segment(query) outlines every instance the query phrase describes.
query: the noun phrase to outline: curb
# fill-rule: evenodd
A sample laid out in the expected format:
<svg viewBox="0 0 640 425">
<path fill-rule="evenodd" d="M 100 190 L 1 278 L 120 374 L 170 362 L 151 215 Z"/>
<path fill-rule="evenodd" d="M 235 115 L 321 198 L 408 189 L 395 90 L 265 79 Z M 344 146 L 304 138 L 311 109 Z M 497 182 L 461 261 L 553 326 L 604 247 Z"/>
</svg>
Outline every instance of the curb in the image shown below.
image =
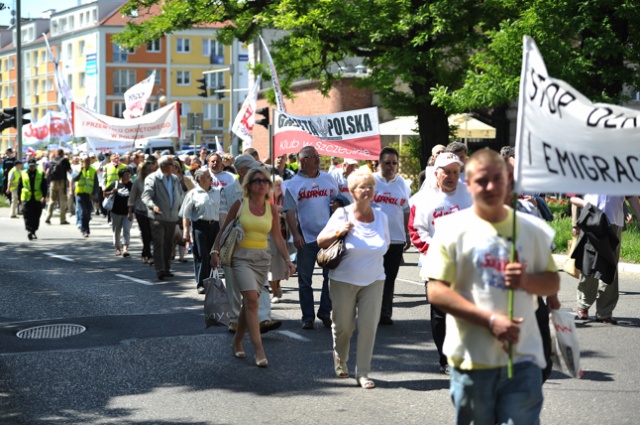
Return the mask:
<svg viewBox="0 0 640 425">
<path fill-rule="evenodd" d="M 622 272 L 640 274 L 640 264 L 635 264 L 618 262 L 618 270 Z M 569 256 L 565 254 L 553 254 L 553 257 L 559 270 L 562 270 L 564 263 Z"/>
</svg>

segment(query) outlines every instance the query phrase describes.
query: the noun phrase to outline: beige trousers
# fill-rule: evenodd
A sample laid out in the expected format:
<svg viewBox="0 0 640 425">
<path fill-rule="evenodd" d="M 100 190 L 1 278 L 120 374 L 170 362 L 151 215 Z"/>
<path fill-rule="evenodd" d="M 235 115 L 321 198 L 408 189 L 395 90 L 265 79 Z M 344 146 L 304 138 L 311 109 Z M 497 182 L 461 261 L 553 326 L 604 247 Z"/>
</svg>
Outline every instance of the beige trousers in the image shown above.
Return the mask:
<svg viewBox="0 0 640 425">
<path fill-rule="evenodd" d="M 384 280 L 376 281 L 366 286 L 359 286 L 331 279 L 329 283 L 330 295 L 333 304 L 332 317 L 333 325 L 332 325 L 334 356 L 346 364 L 349 357 L 350 339 L 357 328 L 356 377 L 367 376 L 371 369 L 371 362 L 380 313 L 384 284 Z"/>
<path fill-rule="evenodd" d="M 66 180 L 62 181 L 51 181 L 49 192 L 50 192 L 49 204 L 47 210 L 47 215 L 46 220 L 50 220 L 53 214 L 56 202 L 59 198 L 60 210 L 60 222 L 62 223 L 66 222 L 67 194 L 68 186 Z"/>
</svg>

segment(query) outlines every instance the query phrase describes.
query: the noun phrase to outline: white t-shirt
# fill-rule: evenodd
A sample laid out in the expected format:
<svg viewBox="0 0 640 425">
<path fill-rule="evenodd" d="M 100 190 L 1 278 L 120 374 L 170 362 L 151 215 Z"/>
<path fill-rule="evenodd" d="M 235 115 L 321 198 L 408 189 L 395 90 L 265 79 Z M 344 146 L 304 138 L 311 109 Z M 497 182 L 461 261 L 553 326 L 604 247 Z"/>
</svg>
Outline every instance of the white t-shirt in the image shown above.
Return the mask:
<svg viewBox="0 0 640 425">
<path fill-rule="evenodd" d="M 435 225 L 438 218 L 469 208 L 472 204 L 472 199 L 465 184 L 458 183 L 457 190 L 451 193 L 445 193 L 439 190 L 432 190 L 426 189 L 425 195 L 417 198 L 414 212 L 413 227 L 418 234 L 420 239 L 424 244 L 418 247 L 421 253 L 420 261 L 422 262 L 431 242 L 431 240 L 435 232 Z"/>
<path fill-rule="evenodd" d="M 583 198 L 584 201 L 593 205 L 605 213 L 610 223 L 619 227 L 624 227 L 624 211 L 623 206 L 625 198 L 624 196 L 615 196 L 592 194 L 586 194 Z"/>
<path fill-rule="evenodd" d="M 223 188 L 232 184 L 236 180 L 233 174 L 226 171 L 221 171 L 220 173 L 216 174 L 210 171 L 210 174 L 212 178 L 212 188 L 213 188 L 219 191 Z"/>
<path fill-rule="evenodd" d="M 513 213 L 509 207 L 503 207 L 509 211 L 507 219 L 497 223 L 490 223 L 477 216 L 472 208 L 439 219 L 434 237 L 423 267 L 429 280 L 437 280 L 449 283 L 452 290 L 482 309 L 508 315 L 508 290 L 505 284 L 504 271 L 510 259 Z M 508 364 L 508 355 L 487 327 L 474 324 L 447 314 L 446 323 L 447 330 L 443 350 L 452 366 L 467 370 L 502 367 Z M 554 234 L 553 229 L 541 220 L 526 214 L 517 213 L 518 225 L 516 247 L 520 262 L 527 265 L 527 272 L 532 274 L 557 270 L 550 249 Z M 543 352 L 541 338 L 535 315 L 537 307 L 537 297 L 522 290 L 514 290 L 514 315 L 525 319 L 520 326 L 519 342 L 512 348 L 514 361 L 532 361 L 543 369 L 546 363 Z"/>
<path fill-rule="evenodd" d="M 387 215 L 391 240 L 391 244 L 405 243 L 407 230 L 405 226 L 404 215 L 409 213 L 409 201 L 410 193 L 407 185 L 402 177 L 398 176 L 387 182 L 379 173 L 375 173 L 374 176 L 376 183 L 375 193 L 373 201 L 373 204 L 377 206 Z"/>
<path fill-rule="evenodd" d="M 338 186 L 340 192 L 344 197 L 348 199 L 350 203 L 353 203 L 353 198 L 348 188 L 347 180 L 347 176 L 345 176 L 343 168 L 336 168 L 329 173 L 335 180 Z"/>
<path fill-rule="evenodd" d="M 331 215 L 330 208 L 330 201 L 332 197 L 338 194 L 339 189 L 334 179 L 327 173 L 320 171 L 318 175 L 314 178 L 307 177 L 299 172 L 295 177 L 287 181 L 287 184 L 282 187 L 285 192 L 285 199 L 283 205 L 283 211 L 287 211 L 292 210 L 296 211 L 297 217 L 305 243 L 310 243 L 316 240 L 318 235 L 329 220 Z"/>
<path fill-rule="evenodd" d="M 354 226 L 346 236 L 344 241 L 346 250 L 338 267 L 329 271 L 329 278 L 335 280 L 352 284 L 358 286 L 366 286 L 378 280 L 385 280 L 383 258 L 388 249 L 390 242 L 387 216 L 378 208 L 373 208 L 374 220 L 370 223 L 364 223 L 356 220 L 353 211 L 353 204 L 343 208 L 337 209 L 321 233 L 333 234 L 343 226 L 346 221 L 352 222 Z"/>
</svg>

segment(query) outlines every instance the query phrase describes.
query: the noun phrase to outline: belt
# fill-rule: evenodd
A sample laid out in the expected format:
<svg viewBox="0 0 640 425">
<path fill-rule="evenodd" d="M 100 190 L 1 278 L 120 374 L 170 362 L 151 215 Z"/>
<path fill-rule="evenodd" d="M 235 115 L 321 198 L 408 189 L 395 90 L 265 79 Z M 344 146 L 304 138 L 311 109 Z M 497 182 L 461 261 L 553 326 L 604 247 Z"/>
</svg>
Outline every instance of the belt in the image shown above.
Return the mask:
<svg viewBox="0 0 640 425">
<path fill-rule="evenodd" d="M 194 223 L 200 223 L 213 224 L 218 222 L 218 220 L 196 220 L 198 221 L 194 221 Z"/>
</svg>

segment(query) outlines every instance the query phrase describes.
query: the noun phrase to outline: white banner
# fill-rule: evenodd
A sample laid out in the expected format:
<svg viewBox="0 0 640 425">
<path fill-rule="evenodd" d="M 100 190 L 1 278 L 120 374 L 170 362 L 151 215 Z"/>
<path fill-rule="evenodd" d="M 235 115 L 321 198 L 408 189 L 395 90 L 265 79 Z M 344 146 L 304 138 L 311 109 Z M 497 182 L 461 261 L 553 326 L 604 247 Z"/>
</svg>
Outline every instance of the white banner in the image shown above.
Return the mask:
<svg viewBox="0 0 640 425">
<path fill-rule="evenodd" d="M 516 192 L 522 192 L 586 193 L 616 195 L 637 195 L 640 191 L 640 153 L 636 152 L 640 144 L 640 111 L 607 104 L 594 104 L 567 83 L 548 76 L 543 59 L 533 39 L 524 36 L 523 59 L 518 116 L 518 127 L 516 145 Z"/>
<path fill-rule="evenodd" d="M 151 95 L 155 81 L 156 70 L 154 70 L 151 75 L 127 90 L 124 94 L 126 108 L 123 112 L 123 118 L 130 119 L 142 116 L 144 113 L 145 107 L 148 100 Z"/>
<path fill-rule="evenodd" d="M 31 146 L 35 145 L 44 147 L 53 142 L 66 142 L 73 139 L 73 135 L 70 121 L 67 118 L 66 114 L 61 112 L 48 111 L 43 117 L 36 122 L 24 125 L 22 129 L 23 135 L 23 144 Z"/>
<path fill-rule="evenodd" d="M 236 117 L 231 131 L 244 141 L 243 146 L 245 149 L 251 147 L 253 138 L 252 133 L 255 121 L 255 114 L 257 99 L 257 95 L 259 90 L 261 77 L 259 75 L 252 89 L 248 93 L 247 97 L 245 99 L 241 108 Z"/>
<path fill-rule="evenodd" d="M 54 72 L 56 84 L 58 92 L 59 102 L 60 109 L 68 115 L 71 103 L 74 102 L 73 97 L 67 86 L 66 81 L 58 62 L 56 60 L 48 41 L 47 37 L 45 33 L 43 33 L 44 38 L 50 60 L 54 66 Z"/>
<path fill-rule="evenodd" d="M 72 126 L 76 137 L 90 137 L 122 142 L 132 142 L 139 139 L 180 137 L 180 121 L 178 111 L 178 104 L 174 102 L 162 108 L 137 118 L 127 120 L 103 115 L 90 111 L 74 103 L 72 109 Z"/>
<path fill-rule="evenodd" d="M 296 116 L 274 110 L 273 124 L 273 148 L 274 158 L 286 153 L 298 152 L 304 146 L 313 146 L 322 155 L 365 160 L 378 160 L 381 147 L 377 107 L 369 108 L 324 115 L 306 116 Z"/>
<path fill-rule="evenodd" d="M 271 73 L 272 83 L 274 90 L 277 109 L 283 112 L 287 112 L 286 111 L 284 100 L 279 82 L 279 79 L 276 70 L 275 65 L 273 61 L 268 48 L 263 38 L 260 35 L 259 37 L 266 52 L 266 54 Z"/>
</svg>

